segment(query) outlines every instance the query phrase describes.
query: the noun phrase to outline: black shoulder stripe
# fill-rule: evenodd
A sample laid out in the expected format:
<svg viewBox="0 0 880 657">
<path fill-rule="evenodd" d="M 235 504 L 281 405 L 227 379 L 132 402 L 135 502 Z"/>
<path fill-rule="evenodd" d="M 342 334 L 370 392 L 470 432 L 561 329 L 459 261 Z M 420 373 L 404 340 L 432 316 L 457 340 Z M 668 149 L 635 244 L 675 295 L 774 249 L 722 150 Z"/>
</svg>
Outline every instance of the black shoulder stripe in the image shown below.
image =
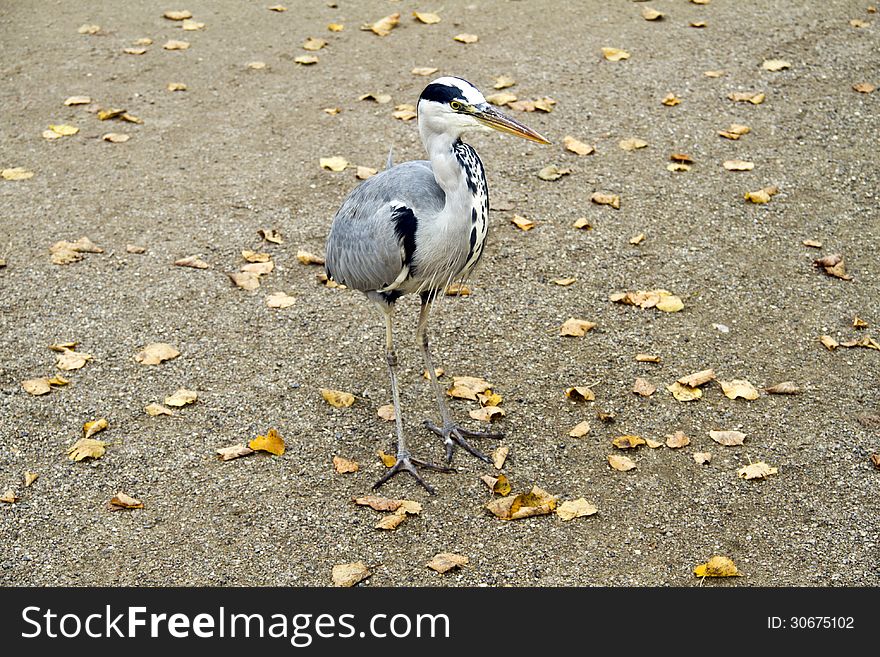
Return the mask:
<svg viewBox="0 0 880 657">
<path fill-rule="evenodd" d="M 416 233 L 418 221 L 411 208 L 405 207 L 396 208 L 392 212 L 392 220 L 394 223 L 395 232 L 404 250 L 404 264 L 412 267 L 412 262 L 416 246 Z"/>
</svg>

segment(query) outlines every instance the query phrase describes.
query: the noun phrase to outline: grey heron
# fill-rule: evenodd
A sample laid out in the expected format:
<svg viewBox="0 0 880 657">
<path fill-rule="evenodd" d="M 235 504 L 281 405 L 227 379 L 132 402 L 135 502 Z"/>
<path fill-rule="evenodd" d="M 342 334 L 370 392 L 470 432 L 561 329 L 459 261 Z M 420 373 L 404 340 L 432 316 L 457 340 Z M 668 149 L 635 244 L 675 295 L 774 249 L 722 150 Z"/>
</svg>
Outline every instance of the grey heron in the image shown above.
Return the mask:
<svg viewBox="0 0 880 657">
<path fill-rule="evenodd" d="M 458 77 L 441 77 L 428 84 L 418 100 L 418 123 L 421 139 L 430 159 L 391 165 L 380 173 L 362 182 L 345 200 L 333 219 L 326 246 L 326 273 L 332 280 L 364 293 L 383 312 L 386 325 L 386 360 L 389 371 L 396 426 L 397 442 L 395 465 L 373 486 L 377 488 L 400 472 L 406 471 L 431 493 L 435 491 L 420 475 L 418 467 L 445 472 L 454 470 L 414 458 L 407 448 L 401 415 L 393 336 L 393 313 L 396 300 L 405 293 L 419 293 L 421 304 L 416 336 L 440 413 L 441 425 L 426 421 L 425 426 L 445 440 L 447 466 L 451 464 L 456 444 L 481 460 L 492 461 L 467 441 L 476 437 L 501 438 L 502 434 L 467 430 L 454 422 L 439 384 L 430 353 L 427 334 L 428 316 L 433 299 L 453 281 L 465 279 L 482 256 L 488 230 L 489 204 L 487 183 L 483 166 L 474 148 L 460 140 L 466 132 L 497 130 L 543 144 L 551 143 L 538 133 L 495 109 L 474 85 Z"/>
</svg>

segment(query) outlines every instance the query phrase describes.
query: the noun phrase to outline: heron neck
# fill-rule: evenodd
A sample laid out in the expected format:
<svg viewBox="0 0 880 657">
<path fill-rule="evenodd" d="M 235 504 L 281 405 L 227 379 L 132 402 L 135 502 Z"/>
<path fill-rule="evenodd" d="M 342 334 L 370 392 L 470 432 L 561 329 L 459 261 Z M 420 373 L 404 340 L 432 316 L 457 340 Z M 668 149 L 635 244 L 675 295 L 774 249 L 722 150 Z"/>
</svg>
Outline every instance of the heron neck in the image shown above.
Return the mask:
<svg viewBox="0 0 880 657">
<path fill-rule="evenodd" d="M 429 133 L 423 130 L 422 137 L 423 143 L 430 159 L 435 179 L 446 194 L 448 206 L 451 199 L 460 197 L 468 193 L 467 174 L 454 149 L 455 144 L 460 141 L 458 137 L 445 133 Z"/>
</svg>

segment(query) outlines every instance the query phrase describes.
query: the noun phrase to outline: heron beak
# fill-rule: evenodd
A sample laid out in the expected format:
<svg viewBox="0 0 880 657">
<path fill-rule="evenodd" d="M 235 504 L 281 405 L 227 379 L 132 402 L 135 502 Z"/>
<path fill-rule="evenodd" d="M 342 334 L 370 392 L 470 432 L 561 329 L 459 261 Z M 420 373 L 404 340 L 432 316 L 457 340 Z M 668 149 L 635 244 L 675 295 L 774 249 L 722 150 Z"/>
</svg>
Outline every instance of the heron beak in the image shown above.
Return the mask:
<svg viewBox="0 0 880 657">
<path fill-rule="evenodd" d="M 473 117 L 481 123 L 492 129 L 511 134 L 541 144 L 550 144 L 551 142 L 535 131 L 504 114 L 488 104 L 473 108 Z"/>
</svg>

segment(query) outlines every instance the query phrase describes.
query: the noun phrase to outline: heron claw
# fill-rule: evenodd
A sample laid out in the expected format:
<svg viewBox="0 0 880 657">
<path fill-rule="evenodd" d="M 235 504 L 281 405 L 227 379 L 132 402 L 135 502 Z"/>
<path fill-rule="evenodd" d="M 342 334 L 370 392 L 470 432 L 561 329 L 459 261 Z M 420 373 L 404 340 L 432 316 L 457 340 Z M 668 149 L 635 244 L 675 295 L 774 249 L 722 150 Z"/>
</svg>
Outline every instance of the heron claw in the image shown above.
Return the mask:
<svg viewBox="0 0 880 657">
<path fill-rule="evenodd" d="M 498 432 L 475 431 L 466 429 L 454 423 L 445 423 L 442 427 L 425 420 L 424 425 L 433 432 L 444 439 L 447 463 L 451 463 L 456 445 L 460 446 L 472 455 L 488 463 L 492 463 L 491 459 L 481 451 L 469 444 L 466 438 L 483 438 L 498 439 L 503 438 L 503 433 Z"/>
<path fill-rule="evenodd" d="M 424 469 L 448 473 L 456 472 L 453 468 L 448 467 L 438 466 L 432 463 L 413 458 L 408 454 L 398 454 L 397 461 L 393 467 L 374 484 L 372 488 L 376 490 L 393 477 L 401 472 L 407 472 L 422 486 L 432 495 L 436 492 L 434 488 L 424 480 L 418 470 L 419 467 Z"/>
</svg>

